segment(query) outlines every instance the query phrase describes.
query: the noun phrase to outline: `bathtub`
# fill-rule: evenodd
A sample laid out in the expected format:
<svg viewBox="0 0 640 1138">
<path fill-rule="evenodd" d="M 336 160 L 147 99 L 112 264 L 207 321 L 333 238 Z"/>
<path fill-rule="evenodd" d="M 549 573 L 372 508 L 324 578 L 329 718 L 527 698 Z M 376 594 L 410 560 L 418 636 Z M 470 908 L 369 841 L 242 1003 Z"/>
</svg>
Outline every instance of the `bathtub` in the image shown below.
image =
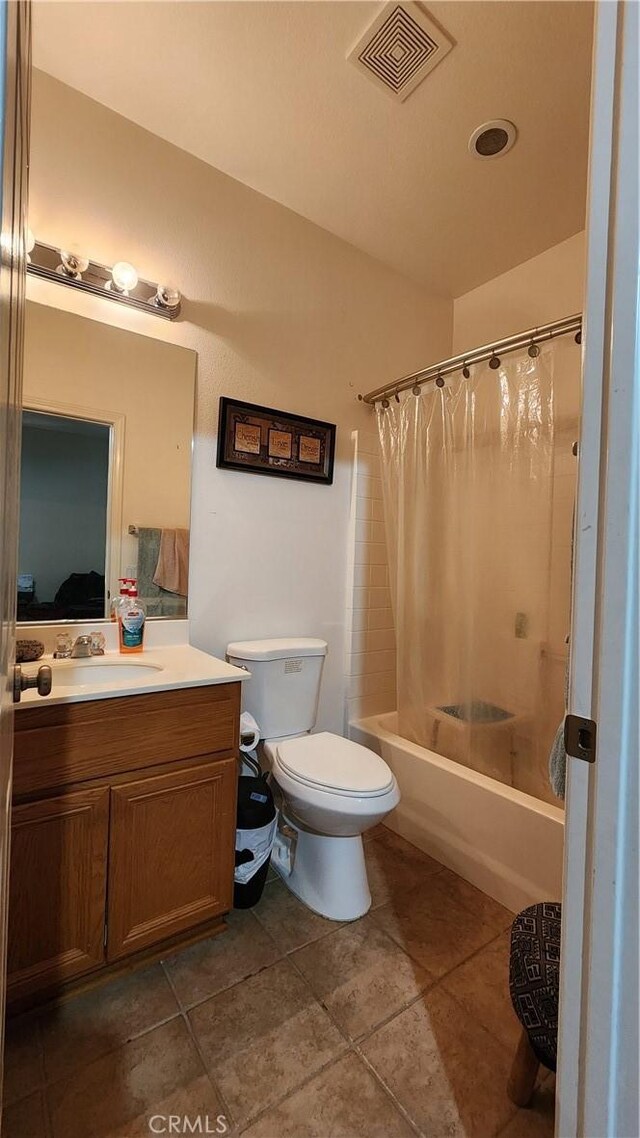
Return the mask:
<svg viewBox="0 0 640 1138">
<path fill-rule="evenodd" d="M 404 739 L 397 732 L 396 712 L 354 720 L 350 725 L 349 737 L 375 751 L 386 761 L 397 779 L 402 796 L 400 804 L 384 822 L 387 826 L 515 912 L 539 900 L 560 900 L 562 893 L 564 814 L 562 810 Z"/>
</svg>

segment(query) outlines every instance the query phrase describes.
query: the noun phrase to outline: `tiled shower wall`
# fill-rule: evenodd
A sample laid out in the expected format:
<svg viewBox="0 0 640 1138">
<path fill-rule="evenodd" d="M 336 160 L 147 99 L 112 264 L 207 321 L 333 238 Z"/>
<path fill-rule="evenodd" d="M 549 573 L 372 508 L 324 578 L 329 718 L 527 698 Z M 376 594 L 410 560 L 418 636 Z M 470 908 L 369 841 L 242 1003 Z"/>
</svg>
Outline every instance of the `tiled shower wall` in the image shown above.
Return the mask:
<svg viewBox="0 0 640 1138">
<path fill-rule="evenodd" d="M 387 550 L 385 537 L 380 469 L 377 435 L 372 431 L 354 431 L 352 435 L 353 447 L 353 476 L 351 510 L 352 556 L 347 618 L 348 633 L 347 650 L 347 670 L 349 677 L 347 705 L 347 719 L 393 710 L 396 706 L 396 670 L 395 637 L 391 604 Z"/>
</svg>

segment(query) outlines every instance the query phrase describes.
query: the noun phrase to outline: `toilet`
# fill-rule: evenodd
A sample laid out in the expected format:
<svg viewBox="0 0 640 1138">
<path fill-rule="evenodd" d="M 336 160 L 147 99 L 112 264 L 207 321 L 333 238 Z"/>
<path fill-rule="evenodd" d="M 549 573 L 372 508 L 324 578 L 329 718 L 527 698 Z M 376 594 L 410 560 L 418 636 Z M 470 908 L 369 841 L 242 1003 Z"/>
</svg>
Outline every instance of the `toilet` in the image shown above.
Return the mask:
<svg viewBox="0 0 640 1138">
<path fill-rule="evenodd" d="M 401 800 L 396 780 L 386 763 L 370 749 L 329 732 L 311 733 L 316 722 L 322 670 L 328 646 L 324 640 L 311 638 L 291 638 L 237 642 L 227 645 L 227 660 L 252 674 L 243 685 L 244 707 L 256 720 L 273 781 L 281 793 L 281 819 L 271 863 L 294 894 L 312 910 L 335 921 L 353 921 L 368 911 L 372 902 L 366 872 L 362 834 L 382 820 Z"/>
</svg>

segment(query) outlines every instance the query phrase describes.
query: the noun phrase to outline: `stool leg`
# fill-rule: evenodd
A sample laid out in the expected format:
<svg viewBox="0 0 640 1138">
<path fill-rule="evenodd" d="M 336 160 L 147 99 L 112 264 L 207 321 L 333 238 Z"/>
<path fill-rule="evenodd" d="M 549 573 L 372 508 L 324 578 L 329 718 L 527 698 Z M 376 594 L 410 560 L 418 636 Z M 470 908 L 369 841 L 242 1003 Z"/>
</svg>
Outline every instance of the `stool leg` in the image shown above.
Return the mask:
<svg viewBox="0 0 640 1138">
<path fill-rule="evenodd" d="M 516 1050 L 507 1086 L 507 1092 L 512 1102 L 518 1106 L 523 1107 L 528 1105 L 533 1093 L 540 1064 L 531 1046 L 527 1032 L 523 1029 Z"/>
</svg>

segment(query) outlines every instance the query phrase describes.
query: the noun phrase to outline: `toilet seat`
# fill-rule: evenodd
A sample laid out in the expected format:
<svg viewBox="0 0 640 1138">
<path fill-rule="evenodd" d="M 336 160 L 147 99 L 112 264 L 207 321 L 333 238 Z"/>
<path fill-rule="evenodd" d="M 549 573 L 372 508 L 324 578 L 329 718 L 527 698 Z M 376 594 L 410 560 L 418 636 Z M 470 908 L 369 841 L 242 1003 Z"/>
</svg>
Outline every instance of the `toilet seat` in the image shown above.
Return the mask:
<svg viewBox="0 0 640 1138">
<path fill-rule="evenodd" d="M 328 732 L 322 732 L 284 740 L 278 743 L 275 749 L 278 766 L 295 782 L 327 793 L 349 797 L 372 798 L 387 794 L 394 785 L 394 777 L 386 763 L 371 750 L 359 744 Z"/>
</svg>

